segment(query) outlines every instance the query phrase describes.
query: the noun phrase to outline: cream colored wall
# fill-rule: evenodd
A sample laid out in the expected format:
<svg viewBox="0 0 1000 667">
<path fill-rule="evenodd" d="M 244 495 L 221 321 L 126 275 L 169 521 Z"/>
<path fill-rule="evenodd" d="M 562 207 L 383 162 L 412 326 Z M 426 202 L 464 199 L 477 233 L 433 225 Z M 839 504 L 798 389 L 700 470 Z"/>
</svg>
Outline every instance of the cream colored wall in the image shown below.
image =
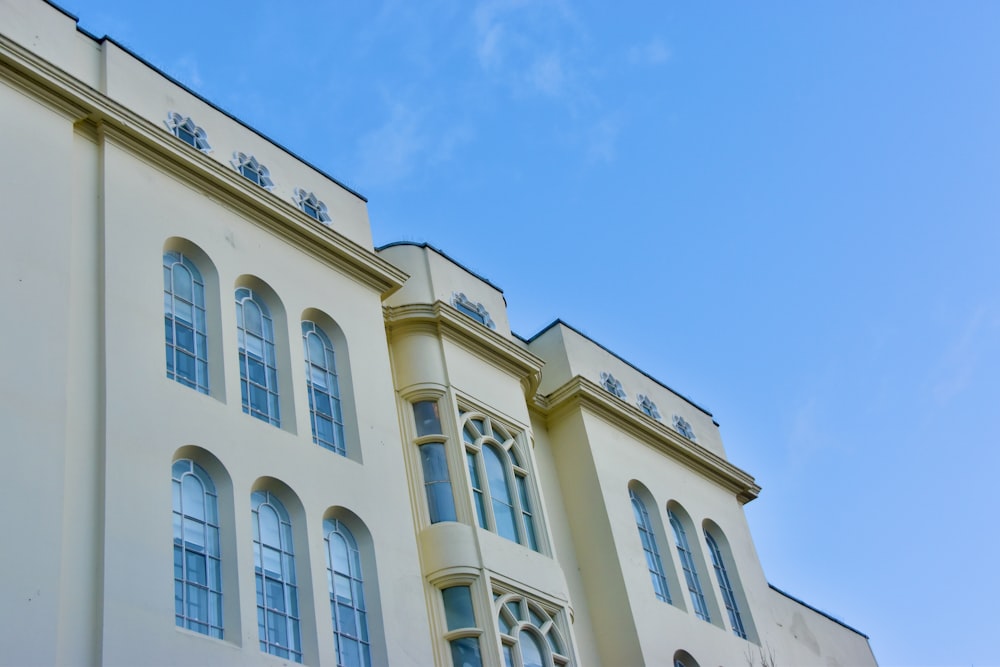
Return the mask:
<svg viewBox="0 0 1000 667">
<path fill-rule="evenodd" d="M 4 461 L 0 477 L 11 510 L 5 514 L 5 576 L 0 580 L 5 622 L 0 625 L 0 646 L 5 647 L 3 660 L 21 664 L 53 664 L 68 651 L 93 656 L 86 634 L 95 628 L 86 620 L 64 633 L 59 626 L 73 616 L 84 618 L 93 592 L 91 577 L 83 579 L 70 556 L 79 538 L 83 563 L 92 562 L 93 493 L 74 484 L 75 463 L 92 472 L 99 427 L 98 364 L 90 347 L 97 329 L 96 313 L 79 310 L 77 299 L 91 297 L 96 280 L 84 262 L 94 248 L 93 231 L 85 225 L 92 219 L 92 208 L 78 209 L 75 193 L 88 185 L 89 175 L 75 170 L 91 163 L 92 150 L 76 136 L 66 116 L 5 85 L 0 85 L 0 103 L 7 127 L 0 137 L 0 152 L 7 157 L 18 156 L 16 169 L 7 169 L 1 183 L 3 241 L 0 245 L 0 273 L 8 324 L 1 355 L 7 381 L 3 383 Z M 75 520 L 83 520 L 88 530 L 81 531 Z M 74 491 L 82 491 L 82 497 L 68 496 Z"/>
<path fill-rule="evenodd" d="M 304 539 L 297 547 L 306 663 L 334 664 L 321 525 L 324 513 L 331 507 L 345 508 L 358 516 L 370 532 L 378 571 L 364 573 L 371 582 L 368 601 L 381 600 L 370 618 L 384 622 L 384 648 L 375 654 L 395 664 L 421 664 L 429 658 L 429 634 L 424 615 L 415 545 L 406 513 L 385 510 L 408 505 L 405 471 L 400 460 L 390 371 L 382 331 L 380 295 L 283 243 L 249 221 L 108 142 L 104 156 L 107 401 L 117 409 L 108 413 L 104 643 L 107 663 L 129 663 L 147 655 L 176 655 L 179 662 L 202 660 L 212 650 L 212 662 L 267 662 L 257 647 L 250 525 L 249 496 L 256 480 L 270 476 L 288 485 L 303 507 Z M 165 547 L 169 526 L 169 485 L 164 481 L 175 451 L 186 444 L 209 449 L 228 471 L 234 489 L 236 554 L 227 556 L 228 567 L 236 568 L 241 634 L 219 643 L 172 628 L 170 549 Z M 211 379 L 226 384 L 225 402 L 197 393 L 165 378 L 162 357 L 161 255 L 165 239 L 176 236 L 190 240 L 208 254 L 218 271 L 221 296 L 224 376 Z M 348 350 L 338 350 L 341 360 L 349 359 L 358 379 L 346 392 L 353 390 L 356 413 L 344 416 L 358 425 L 359 441 L 348 445 L 359 450 L 363 465 L 311 443 L 300 327 L 301 315 L 309 307 L 324 311 L 342 327 Z M 278 336 L 279 379 L 282 375 L 282 429 L 242 414 L 232 289 L 241 275 L 254 275 L 274 289 L 288 318 Z M 146 564 L 140 571 L 165 573 L 136 580 L 136 563 Z M 229 646 L 208 649 L 205 644 L 234 644 L 243 648 L 237 652 Z M 142 643 L 121 639 L 142 636 Z"/>
<path fill-rule="evenodd" d="M 471 302 L 483 304 L 494 323 L 496 332 L 510 339 L 511 332 L 502 291 L 443 256 L 430 246 L 405 244 L 386 246 L 379 250 L 379 255 L 406 271 L 412 277 L 401 290 L 387 299 L 386 304 L 392 306 L 408 303 L 430 303 L 442 301 L 451 305 L 454 292 L 464 293 Z"/>
<path fill-rule="evenodd" d="M 624 402 L 635 409 L 639 393 L 648 396 L 655 404 L 661 414 L 663 423 L 672 427 L 674 415 L 679 415 L 691 425 L 698 444 L 722 457 L 726 456 L 718 427 L 709 413 L 641 372 L 599 345 L 563 324 L 556 323 L 528 343 L 529 350 L 545 359 L 547 363 L 538 393 L 547 395 L 566 383 L 570 378 L 579 375 L 596 384 L 600 385 L 602 372 L 609 372 L 620 382 L 627 395 Z"/>
<path fill-rule="evenodd" d="M 110 41 L 103 44 L 106 73 L 105 91 L 108 96 L 126 106 L 166 132 L 164 123 L 170 110 L 190 117 L 206 131 L 212 150 L 207 156 L 235 170 L 230 163 L 236 150 L 252 156 L 268 168 L 275 187 L 270 191 L 291 209 L 298 210 L 293 201 L 294 188 L 299 187 L 312 192 L 327 205 L 334 230 L 367 249 L 373 248 L 366 204 L 363 199 L 345 189 L 316 170 L 187 91 L 171 83 Z"/>
<path fill-rule="evenodd" d="M 70 16 L 44 2 L 26 2 L 22 0 L 0 0 L 0 24 L 4 36 L 20 44 L 61 69 L 66 71 L 92 88 L 101 89 L 101 48 L 94 40 L 76 29 L 76 21 Z"/>
</svg>

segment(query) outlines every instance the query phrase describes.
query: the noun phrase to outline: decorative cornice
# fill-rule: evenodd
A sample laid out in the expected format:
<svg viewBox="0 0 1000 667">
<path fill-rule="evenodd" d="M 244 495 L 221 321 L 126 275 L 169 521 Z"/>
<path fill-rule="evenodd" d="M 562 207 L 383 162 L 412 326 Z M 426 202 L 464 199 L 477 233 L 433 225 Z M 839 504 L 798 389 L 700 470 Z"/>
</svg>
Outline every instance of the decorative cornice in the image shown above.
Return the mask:
<svg viewBox="0 0 1000 667">
<path fill-rule="evenodd" d="M 546 396 L 536 396 L 532 407 L 550 422 L 559 419 L 569 411 L 581 408 L 585 408 L 624 431 L 735 493 L 740 502 L 744 504 L 756 498 L 761 490 L 751 475 L 731 464 L 722 457 L 695 443 L 688 440 L 667 426 L 643 414 L 636 408 L 619 399 L 597 384 L 578 375 Z"/>
<path fill-rule="evenodd" d="M 205 155 L 156 125 L 0 34 L 0 76 L 46 102 L 76 122 L 96 126 L 97 134 L 111 140 L 195 188 L 221 201 L 271 233 L 373 289 L 385 297 L 399 289 L 407 278 L 407 274 L 369 250 L 310 218 L 292 205 L 251 182 L 225 164 Z"/>
<path fill-rule="evenodd" d="M 541 371 L 544 361 L 498 333 L 471 319 L 443 301 L 437 301 L 431 304 L 421 303 L 389 307 L 384 307 L 386 329 L 390 338 L 411 333 L 432 333 L 456 343 L 478 357 L 487 361 L 517 378 L 521 383 L 526 397 L 533 398 L 541 380 Z"/>
</svg>

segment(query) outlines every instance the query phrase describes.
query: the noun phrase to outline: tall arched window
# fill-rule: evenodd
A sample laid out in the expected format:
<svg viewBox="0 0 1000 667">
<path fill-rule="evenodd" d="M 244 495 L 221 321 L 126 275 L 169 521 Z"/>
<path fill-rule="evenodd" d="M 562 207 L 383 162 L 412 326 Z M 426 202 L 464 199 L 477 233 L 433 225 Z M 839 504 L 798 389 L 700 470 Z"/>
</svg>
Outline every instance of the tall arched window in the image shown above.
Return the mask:
<svg viewBox="0 0 1000 667">
<path fill-rule="evenodd" d="M 532 510 L 530 495 L 528 470 L 522 466 L 516 448 L 516 440 L 504 427 L 487 416 L 476 413 L 463 413 L 462 433 L 466 444 L 466 457 L 478 522 L 480 527 L 493 531 L 506 538 L 526 545 L 535 550 L 539 551 L 535 514 Z"/>
<path fill-rule="evenodd" d="M 247 288 L 238 288 L 235 293 L 237 318 L 242 405 L 244 412 L 276 426 L 280 426 L 279 400 L 273 322 L 268 308 L 264 301 Z"/>
<path fill-rule="evenodd" d="M 209 394 L 205 300 L 205 290 L 202 276 L 196 265 L 187 257 L 178 252 L 168 251 L 163 254 L 164 299 L 164 315 L 167 377 L 205 394 Z"/>
<path fill-rule="evenodd" d="M 300 636 L 300 625 L 291 522 L 284 505 L 272 493 L 265 491 L 254 491 L 251 496 L 258 630 L 260 651 L 302 663 L 302 650 Z"/>
<path fill-rule="evenodd" d="M 677 550 L 680 558 L 691 600 L 696 616 L 710 622 L 710 615 L 703 594 L 694 558 L 686 536 L 686 532 L 681 522 L 672 510 L 668 510 L 669 521 L 673 530 Z"/>
<path fill-rule="evenodd" d="M 630 489 L 629 494 L 636 523 L 651 579 L 654 592 L 658 599 L 669 603 L 671 600 L 663 567 L 655 535 L 645 505 L 634 490 Z"/>
<path fill-rule="evenodd" d="M 173 521 L 175 600 L 175 625 L 221 639 L 223 635 L 222 591 L 218 507 L 215 486 L 209 474 L 198 464 L 188 459 L 179 459 L 172 467 Z"/>
<path fill-rule="evenodd" d="M 711 557 L 717 580 L 725 605 L 734 634 L 746 640 L 747 636 L 739 609 L 734 590 L 728 575 L 722 553 L 717 543 L 710 533 L 706 530 L 704 534 Z"/>
<path fill-rule="evenodd" d="M 497 617 L 498 627 L 501 637 L 503 655 L 506 667 L 555 667 L 568 665 L 570 661 L 568 645 L 562 636 L 556 622 L 556 616 L 535 602 L 516 594 L 507 594 L 496 596 Z"/>
<path fill-rule="evenodd" d="M 346 450 L 340 394 L 336 368 L 334 347 L 326 333 L 314 322 L 306 320 L 302 324 L 307 382 L 313 439 L 315 443 L 346 456 Z"/>
<path fill-rule="evenodd" d="M 371 655 L 360 554 L 353 533 L 341 522 L 330 518 L 323 521 L 327 557 L 329 592 L 335 645 L 339 666 L 351 666 L 368 667 L 371 663 Z"/>
</svg>

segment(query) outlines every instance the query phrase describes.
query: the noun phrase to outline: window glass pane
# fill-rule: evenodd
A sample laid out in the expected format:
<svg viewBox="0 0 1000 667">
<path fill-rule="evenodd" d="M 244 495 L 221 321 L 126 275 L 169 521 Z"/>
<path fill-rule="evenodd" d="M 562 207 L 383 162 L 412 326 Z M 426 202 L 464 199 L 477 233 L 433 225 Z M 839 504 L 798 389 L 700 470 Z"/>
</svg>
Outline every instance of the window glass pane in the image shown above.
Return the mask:
<svg viewBox="0 0 1000 667">
<path fill-rule="evenodd" d="M 413 404 L 417 435 L 420 436 L 439 434 L 442 432 L 438 410 L 438 405 L 436 401 L 422 401 Z"/>
<path fill-rule="evenodd" d="M 450 641 L 453 663 L 453 667 L 481 667 L 482 663 L 479 644 L 479 639 L 475 637 L 466 637 Z"/>
<path fill-rule="evenodd" d="M 523 629 L 519 634 L 519 645 L 521 653 L 522 661 L 524 667 L 544 667 L 545 664 L 543 659 L 544 651 L 536 636 L 531 632 Z"/>
<path fill-rule="evenodd" d="M 476 624 L 473 610 L 470 586 L 455 586 L 442 590 L 447 622 L 448 631 L 464 628 L 475 628 Z"/>
</svg>

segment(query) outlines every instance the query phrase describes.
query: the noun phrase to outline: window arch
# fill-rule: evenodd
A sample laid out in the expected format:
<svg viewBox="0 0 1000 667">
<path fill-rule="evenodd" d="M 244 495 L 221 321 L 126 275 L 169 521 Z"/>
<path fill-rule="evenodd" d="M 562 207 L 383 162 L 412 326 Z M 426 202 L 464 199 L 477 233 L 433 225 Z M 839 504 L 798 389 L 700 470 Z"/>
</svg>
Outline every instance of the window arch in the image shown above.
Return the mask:
<svg viewBox="0 0 1000 667">
<path fill-rule="evenodd" d="M 707 621 L 711 621 L 709 611 L 702 590 L 694 556 L 688 541 L 685 529 L 681 521 L 672 509 L 668 509 L 669 521 L 673 531 L 677 550 L 685 577 L 691 600 L 696 616 Z"/>
<path fill-rule="evenodd" d="M 329 337 L 319 325 L 309 320 L 303 320 L 302 329 L 313 442 L 342 455 L 346 457 L 346 450 L 343 414 L 336 365 L 334 347 Z"/>
<path fill-rule="evenodd" d="M 289 514 L 280 500 L 268 491 L 253 491 L 251 499 L 259 645 L 262 652 L 302 663 L 302 652 L 297 584 L 291 524 Z"/>
<path fill-rule="evenodd" d="M 242 405 L 243 412 L 280 427 L 280 415 L 274 327 L 270 312 L 265 301 L 248 288 L 240 287 L 235 292 L 238 334 Z"/>
<path fill-rule="evenodd" d="M 236 170 L 249 180 L 268 190 L 273 188 L 274 184 L 270 177 L 269 170 L 253 156 L 238 151 L 233 154 L 231 163 Z"/>
<path fill-rule="evenodd" d="M 503 656 L 506 667 L 551 667 L 564 666 L 570 664 L 569 647 L 558 627 L 556 616 L 537 603 L 517 594 L 498 595 L 495 600 L 498 627 L 500 634 Z"/>
<path fill-rule="evenodd" d="M 629 494 L 636 523 L 655 595 L 659 600 L 670 603 L 671 601 L 669 590 L 654 530 L 644 503 L 634 490 L 630 488 Z"/>
<path fill-rule="evenodd" d="M 468 412 L 462 414 L 462 432 L 466 447 L 466 457 L 472 493 L 479 526 L 539 552 L 539 547 L 535 514 L 532 509 L 529 485 L 529 472 L 520 462 L 515 439 L 506 428 L 484 414 Z"/>
<path fill-rule="evenodd" d="M 733 633 L 744 639 L 748 638 L 733 586 L 725 564 L 724 556 L 716 540 L 706 527 L 704 534 L 715 572 L 718 585 L 722 595 Z"/>
<path fill-rule="evenodd" d="M 297 206 L 306 214 L 320 222 L 329 226 L 331 222 L 327 207 L 324 202 L 318 199 L 315 194 L 300 188 L 295 188 L 293 198 Z"/>
<path fill-rule="evenodd" d="M 207 153 L 211 151 L 206 132 L 200 127 L 196 125 L 190 117 L 186 117 L 176 112 L 169 112 L 165 123 L 169 130 L 177 137 L 188 144 L 203 152 Z"/>
<path fill-rule="evenodd" d="M 197 266 L 190 258 L 176 251 L 168 251 L 163 253 L 164 305 L 164 316 L 167 377 L 205 394 L 209 394 L 208 354 L 204 280 Z"/>
<path fill-rule="evenodd" d="M 222 575 L 221 568 L 218 505 L 215 485 L 211 477 L 200 465 L 189 459 L 179 459 L 173 463 L 172 469 L 175 617 L 176 625 L 217 638 L 223 638 Z"/>
<path fill-rule="evenodd" d="M 338 665 L 368 667 L 371 663 L 371 651 L 360 553 L 354 536 L 344 523 L 335 519 L 325 519 L 323 523 L 325 538 L 329 592 L 334 639 Z"/>
</svg>

